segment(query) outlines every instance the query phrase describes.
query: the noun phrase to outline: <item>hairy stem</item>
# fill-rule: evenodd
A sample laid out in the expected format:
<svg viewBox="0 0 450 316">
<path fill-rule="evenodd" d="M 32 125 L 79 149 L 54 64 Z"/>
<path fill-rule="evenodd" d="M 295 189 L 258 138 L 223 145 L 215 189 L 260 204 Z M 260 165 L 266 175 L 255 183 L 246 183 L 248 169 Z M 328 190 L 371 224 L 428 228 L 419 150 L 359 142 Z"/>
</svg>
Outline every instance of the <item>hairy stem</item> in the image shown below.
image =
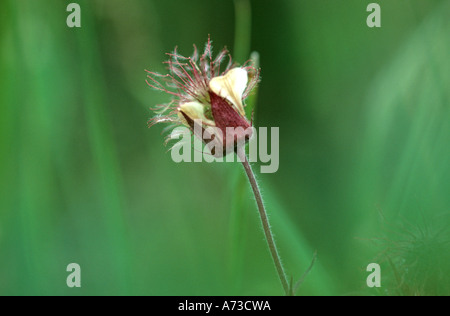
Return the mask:
<svg viewBox="0 0 450 316">
<path fill-rule="evenodd" d="M 290 287 L 289 287 L 286 275 L 283 268 L 273 236 L 270 226 L 266 211 L 264 205 L 260 190 L 249 162 L 245 153 L 245 149 L 242 147 L 236 150 L 237 155 L 242 163 L 248 178 L 254 194 L 257 204 L 261 221 L 268 246 L 280 280 L 286 295 L 291 295 Z"/>
</svg>

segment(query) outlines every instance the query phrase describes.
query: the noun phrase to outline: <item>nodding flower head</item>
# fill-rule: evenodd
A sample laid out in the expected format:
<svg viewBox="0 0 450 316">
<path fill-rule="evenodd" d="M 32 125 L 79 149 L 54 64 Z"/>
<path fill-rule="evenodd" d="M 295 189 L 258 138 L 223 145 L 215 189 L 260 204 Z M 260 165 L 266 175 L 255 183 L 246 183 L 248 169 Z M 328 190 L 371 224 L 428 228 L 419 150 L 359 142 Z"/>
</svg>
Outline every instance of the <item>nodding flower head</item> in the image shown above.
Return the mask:
<svg viewBox="0 0 450 316">
<path fill-rule="evenodd" d="M 212 130 L 213 137 L 208 137 L 209 145 L 213 142 L 215 148 L 221 148 L 220 152 L 212 152 L 213 155 L 220 157 L 231 149 L 236 149 L 237 144 L 245 143 L 251 136 L 251 124 L 246 117 L 244 108 L 246 99 L 259 82 L 260 70 L 255 68 L 248 62 L 242 66 L 237 66 L 233 61 L 226 47 L 213 60 L 211 40 L 209 38 L 204 51 L 200 57 L 194 44 L 194 54 L 190 57 L 185 57 L 178 54 L 176 48 L 173 53 L 167 53 L 170 59 L 165 62 L 168 66 L 169 74 L 164 75 L 149 71 L 146 82 L 150 86 L 171 95 L 172 99 L 168 104 L 159 105 L 153 110 L 158 114 L 149 121 L 149 126 L 159 123 L 166 122 L 176 125 L 183 125 L 187 127 L 198 137 L 207 142 L 203 137 L 205 129 Z M 227 65 L 222 71 L 221 65 L 225 59 L 229 59 Z M 201 133 L 196 133 L 199 129 Z"/>
</svg>

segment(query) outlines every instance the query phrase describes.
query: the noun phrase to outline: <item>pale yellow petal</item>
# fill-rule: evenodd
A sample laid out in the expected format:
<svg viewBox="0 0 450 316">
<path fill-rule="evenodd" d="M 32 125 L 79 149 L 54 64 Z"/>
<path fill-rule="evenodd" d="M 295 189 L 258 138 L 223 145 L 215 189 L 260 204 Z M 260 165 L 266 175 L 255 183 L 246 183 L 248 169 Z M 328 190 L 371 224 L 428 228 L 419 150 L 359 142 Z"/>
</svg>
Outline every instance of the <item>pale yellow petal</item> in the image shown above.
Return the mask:
<svg viewBox="0 0 450 316">
<path fill-rule="evenodd" d="M 209 84 L 210 89 L 216 94 L 232 103 L 241 115 L 245 116 L 244 107 L 242 103 L 242 96 L 247 86 L 248 80 L 248 75 L 246 70 L 242 68 L 235 68 L 230 70 L 223 76 L 216 77 L 211 80 Z"/>
<path fill-rule="evenodd" d="M 194 121 L 195 120 L 202 120 L 203 123 L 207 125 L 215 126 L 215 123 L 211 120 L 206 118 L 204 114 L 204 106 L 200 103 L 196 101 L 191 101 L 193 102 L 188 102 L 180 105 L 179 108 L 184 114 Z"/>
</svg>

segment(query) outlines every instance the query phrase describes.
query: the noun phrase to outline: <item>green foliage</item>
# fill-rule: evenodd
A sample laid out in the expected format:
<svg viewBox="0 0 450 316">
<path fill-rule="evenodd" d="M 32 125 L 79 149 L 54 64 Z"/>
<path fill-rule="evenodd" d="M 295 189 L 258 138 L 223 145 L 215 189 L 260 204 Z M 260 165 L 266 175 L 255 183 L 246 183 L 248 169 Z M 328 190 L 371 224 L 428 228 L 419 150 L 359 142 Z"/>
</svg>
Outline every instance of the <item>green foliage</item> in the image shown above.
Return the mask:
<svg viewBox="0 0 450 316">
<path fill-rule="evenodd" d="M 282 295 L 282 291 L 267 250 L 252 196 L 238 164 L 175 164 L 163 146 L 162 127 L 146 128 L 150 106 L 167 102 L 167 97 L 146 87 L 144 68 L 163 72 L 165 54 L 178 45 L 181 53 L 190 54 L 193 42 L 201 47 L 210 33 L 217 51 L 225 45 L 237 50 L 239 63 L 246 60 L 251 48 L 261 55 L 262 81 L 257 94 L 257 126 L 280 126 L 280 171 L 259 176 L 267 208 L 287 273 L 297 280 L 306 271 L 317 249 L 317 262 L 297 293 L 301 295 L 354 294 L 448 294 L 448 232 L 435 222 L 448 223 L 450 179 L 448 135 L 450 130 L 449 1 L 382 1 L 382 29 L 374 30 L 366 27 L 366 2 L 358 0 L 338 1 L 252 1 L 251 40 L 247 47 L 239 46 L 244 40 L 235 37 L 234 1 L 191 1 L 188 7 L 180 0 L 162 1 L 135 0 L 131 1 L 80 0 L 83 27 L 69 30 L 66 25 L 66 2 L 56 1 L 0 1 L 0 259 L 0 295 L 12 294 L 73 295 L 111 294 L 184 295 Z M 378 260 L 387 276 L 386 286 L 379 291 L 365 287 L 367 265 Z M 82 269 L 82 289 L 68 289 L 66 266 L 75 261 Z M 414 228 L 399 251 L 389 252 L 403 238 L 390 231 L 404 230 L 410 223 Z M 380 212 L 392 227 L 387 230 L 379 224 Z M 380 244 L 369 240 L 388 240 Z M 241 28 L 249 27 L 244 19 Z"/>
</svg>

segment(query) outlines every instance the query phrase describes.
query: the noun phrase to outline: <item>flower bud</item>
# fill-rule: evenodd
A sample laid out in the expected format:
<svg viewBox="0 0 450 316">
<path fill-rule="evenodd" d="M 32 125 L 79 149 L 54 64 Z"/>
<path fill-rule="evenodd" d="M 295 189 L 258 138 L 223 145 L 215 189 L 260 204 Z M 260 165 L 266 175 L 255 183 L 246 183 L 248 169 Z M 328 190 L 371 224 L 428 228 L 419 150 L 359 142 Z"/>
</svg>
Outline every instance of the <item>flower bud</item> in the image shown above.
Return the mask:
<svg viewBox="0 0 450 316">
<path fill-rule="evenodd" d="M 182 124 L 190 128 L 193 134 L 207 144 L 208 148 L 215 148 L 211 151 L 214 156 L 219 157 L 236 150 L 237 146 L 242 146 L 252 137 L 252 127 L 245 115 L 245 100 L 259 81 L 259 71 L 251 66 L 241 67 L 233 66 L 230 56 L 228 65 L 224 71 L 220 73 L 220 65 L 229 52 L 225 49 L 212 61 L 211 43 L 209 39 L 203 54 L 199 59 L 196 48 L 193 57 L 186 57 L 179 55 L 175 51 L 168 62 L 170 74 L 165 75 L 149 72 L 147 83 L 155 89 L 166 92 L 172 96 L 172 102 L 167 105 L 160 106 L 161 110 L 159 115 L 150 120 L 150 125 L 161 122 L 171 122 L 177 124 Z M 154 78 L 156 77 L 164 78 L 165 85 Z"/>
</svg>

